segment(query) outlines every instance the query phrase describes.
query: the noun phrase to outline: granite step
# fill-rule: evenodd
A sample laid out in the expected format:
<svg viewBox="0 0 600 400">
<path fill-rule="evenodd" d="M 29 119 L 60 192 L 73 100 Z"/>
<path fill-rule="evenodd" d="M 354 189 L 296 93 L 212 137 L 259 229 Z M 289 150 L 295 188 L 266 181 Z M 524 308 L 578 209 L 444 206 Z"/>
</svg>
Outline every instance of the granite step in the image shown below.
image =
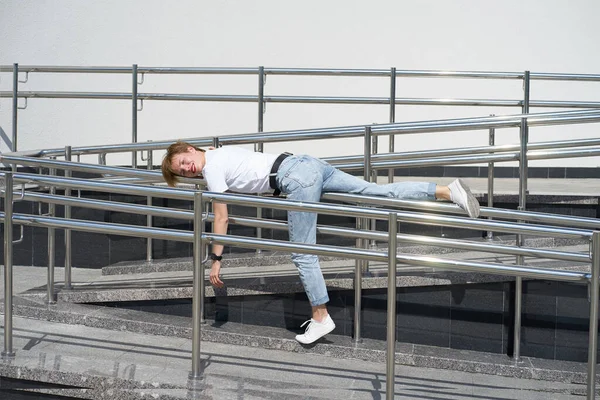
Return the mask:
<svg viewBox="0 0 600 400">
<path fill-rule="evenodd" d="M 178 258 L 157 259 L 150 261 L 143 260 L 137 261 L 125 261 L 102 267 L 102 275 L 112 275 L 139 274 L 172 271 L 193 271 L 193 257 L 180 257 Z M 241 267 L 259 267 L 291 263 L 289 253 L 270 251 L 264 251 L 260 253 L 252 252 L 227 254 L 223 262 L 223 266 L 228 268 Z M 524 246 L 535 248 L 549 248 L 574 245 L 587 245 L 586 241 L 575 239 L 540 237 L 525 237 Z M 428 245 L 416 245 L 399 243 L 398 248 L 398 253 L 413 254 L 436 254 L 465 253 L 465 250 Z M 514 235 L 496 235 L 490 242 L 505 245 L 515 245 L 516 240 Z M 343 259 L 337 257 L 321 256 L 320 261 L 338 261 Z M 468 241 L 491 243 L 485 238 L 472 238 Z M 379 244 L 378 249 L 385 251 L 388 247 Z"/>
<path fill-rule="evenodd" d="M 107 399 L 115 400 L 238 399 L 242 398 L 283 400 L 314 399 L 366 399 L 382 398 L 385 385 L 385 363 L 376 358 L 369 360 L 339 357 L 341 346 L 329 345 L 327 353 L 314 353 L 310 349 L 291 352 L 280 349 L 265 350 L 259 347 L 202 341 L 201 356 L 202 379 L 194 392 L 190 390 L 188 376 L 190 368 L 191 341 L 187 338 L 139 333 L 116 334 L 113 330 L 45 321 L 34 321 L 17 317 L 15 323 L 17 334 L 15 338 L 16 359 L 8 363 L 0 363 L 0 381 L 3 399 L 56 398 Z M 510 360 L 479 356 L 463 351 L 460 358 L 450 359 L 456 354 L 430 353 L 426 348 L 410 349 L 399 345 L 396 359 L 394 392 L 397 398 L 434 398 L 440 400 L 475 398 L 527 400 L 574 400 L 584 394 L 585 386 L 581 380 L 580 366 L 572 365 L 570 371 L 560 372 L 548 364 L 538 364 L 536 360 L 528 360 L 513 366 Z M 442 363 L 447 366 L 461 366 L 470 372 L 421 366 Z M 482 376 L 494 362 L 505 367 L 496 369 L 504 374 Z M 412 359 L 415 364 L 404 364 Z"/>
<path fill-rule="evenodd" d="M 193 295 L 193 274 L 191 270 L 178 270 L 182 265 L 192 263 L 190 259 L 173 260 L 174 270 L 169 270 L 170 260 L 161 261 L 159 272 L 145 272 L 106 275 L 97 270 L 82 271 L 78 268 L 73 271 L 73 288 L 66 290 L 61 282 L 55 285 L 57 301 L 75 303 L 90 303 L 180 299 L 190 299 Z M 209 282 L 209 269 L 205 271 L 205 297 L 261 295 L 304 292 L 295 267 L 286 256 L 284 261 L 283 255 L 265 256 L 260 255 L 252 257 L 239 257 L 232 267 L 227 262 L 222 269 L 222 278 L 227 285 L 222 289 L 214 288 Z M 513 281 L 513 277 L 476 273 L 453 272 L 439 269 L 398 264 L 397 287 L 431 286 Z M 355 265 L 353 260 L 331 260 L 320 263 L 329 290 L 351 290 L 354 286 Z M 430 255 L 443 254 L 443 258 L 454 260 L 478 261 L 514 265 L 515 256 L 479 252 L 449 251 L 439 248 L 431 249 Z M 377 289 L 387 287 L 387 263 L 371 262 L 368 271 L 363 273 L 362 284 L 363 289 Z M 589 271 L 589 264 L 540 259 L 526 259 L 527 265 L 564 270 Z M 47 294 L 46 285 L 42 284 L 21 292 L 22 297 L 45 298 Z M 584 253 L 590 249 L 587 244 L 554 247 L 555 250 Z M 408 254 L 422 254 L 427 245 L 402 249 Z M 118 266 L 125 271 L 139 271 L 134 265 Z M 540 240 L 536 244 L 558 244 Z M 242 266 L 247 259 L 251 265 Z"/>
<path fill-rule="evenodd" d="M 482 375 L 494 376 L 548 382 L 537 386 L 537 391 L 558 394 L 584 395 L 585 391 L 587 365 L 583 363 L 523 357 L 517 362 L 505 355 L 444 348 L 404 343 L 396 343 L 395 363 L 400 367 L 414 367 L 440 370 L 439 375 L 449 371 Z M 160 315 L 140 311 L 126 310 L 89 305 L 59 303 L 54 305 L 18 298 L 14 306 L 15 318 L 25 321 L 33 319 L 45 324 L 54 323 L 81 326 L 80 330 L 90 328 L 103 331 L 104 339 L 114 341 L 141 335 L 150 335 L 166 343 L 180 340 L 186 346 L 185 354 L 176 354 L 178 361 L 184 360 L 185 368 L 189 368 L 190 339 L 192 335 L 190 318 Z M 229 348 L 267 350 L 294 354 L 296 358 L 310 355 L 325 356 L 329 359 L 386 365 L 386 341 L 364 339 L 358 343 L 346 336 L 331 334 L 324 340 L 308 346 L 301 345 L 293 339 L 295 332 L 282 328 L 250 326 L 228 322 L 224 325 L 208 319 L 203 326 L 201 335 L 203 358 L 210 357 L 205 352 L 214 345 L 223 345 Z M 123 367 L 120 375 L 82 378 L 94 371 L 116 369 L 119 363 L 109 364 L 101 354 L 95 355 L 93 364 L 83 359 L 82 354 L 95 353 L 97 346 L 88 343 L 89 348 L 84 347 L 69 354 L 62 351 L 60 357 L 66 363 L 60 372 L 42 373 L 45 378 L 52 377 L 52 382 L 68 384 L 94 391 L 103 391 L 110 384 L 115 389 L 114 393 L 134 391 L 139 393 L 151 387 L 185 389 L 185 383 L 169 387 L 167 382 L 156 382 L 160 374 L 150 366 L 145 366 L 145 373 L 152 372 L 155 379 L 131 380 L 127 373 L 128 358 L 121 356 L 119 360 Z M 25 368 L 14 368 L 9 364 L 0 364 L 1 376 L 18 376 L 22 379 L 33 379 L 41 371 L 39 357 L 32 361 L 30 356 Z M 19 327 L 26 326 L 28 333 L 39 322 L 16 324 L 18 341 L 24 337 Z M 72 374 L 68 367 L 80 362 L 87 367 L 84 374 Z M 44 360 L 52 360 L 52 351 L 44 347 Z M 55 343 L 67 345 L 73 341 L 62 340 Z M 47 333 L 39 340 L 42 344 L 48 337 Z M 112 351 L 120 350 L 111 344 Z M 22 356 L 23 351 L 19 350 L 16 355 Z M 66 333 L 63 327 L 59 333 Z M 600 384 L 600 376 L 595 380 Z"/>
</svg>

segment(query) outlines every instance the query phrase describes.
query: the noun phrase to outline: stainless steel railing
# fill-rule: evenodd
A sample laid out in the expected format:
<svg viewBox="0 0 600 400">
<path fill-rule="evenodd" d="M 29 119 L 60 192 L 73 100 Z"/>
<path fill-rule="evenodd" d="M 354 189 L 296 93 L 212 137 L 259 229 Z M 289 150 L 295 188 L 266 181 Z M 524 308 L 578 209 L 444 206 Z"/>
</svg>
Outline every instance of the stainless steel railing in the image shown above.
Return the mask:
<svg viewBox="0 0 600 400">
<path fill-rule="evenodd" d="M 363 167 L 365 171 L 365 179 L 371 180 L 372 171 L 381 168 L 390 168 L 415 165 L 432 165 L 461 163 L 510 161 L 519 160 L 521 166 L 519 203 L 522 211 L 525 207 L 526 183 L 527 175 L 524 171 L 528 158 L 535 159 L 565 157 L 585 157 L 600 154 L 595 140 L 583 140 L 541 143 L 537 148 L 541 149 L 540 154 L 533 150 L 526 150 L 528 157 L 521 156 L 528 147 L 521 145 L 515 146 L 502 146 L 490 150 L 490 154 L 471 155 L 470 149 L 462 149 L 462 153 L 456 149 L 448 151 L 441 157 L 427 157 L 432 154 L 422 154 L 427 159 L 402 159 L 403 155 L 371 156 L 371 142 L 368 135 L 381 135 L 401 133 L 421 133 L 485 128 L 492 129 L 515 127 L 531 126 L 599 122 L 600 110 L 577 111 L 459 119 L 396 124 L 378 125 L 370 127 L 349 127 L 283 132 L 250 134 L 221 138 L 191 139 L 197 144 L 206 145 L 224 142 L 234 144 L 311 139 L 320 139 L 334 137 L 354 137 L 362 133 L 365 137 L 365 148 L 363 162 L 356 162 L 357 157 L 352 157 L 352 164 L 336 164 L 343 168 L 354 168 Z M 74 149 L 75 154 L 104 154 L 111 152 L 128 151 L 132 149 L 148 149 L 148 158 L 151 158 L 152 150 L 166 146 L 168 142 L 152 142 L 154 143 L 101 146 Z M 51 168 L 61 165 L 59 161 L 34 159 L 8 154 L 0 156 L 4 162 L 19 163 L 26 165 Z M 81 163 L 65 168 L 88 172 L 111 173 L 116 175 L 135 176 L 138 180 L 142 175 L 118 168 L 111 170 L 92 165 Z M 36 154 L 68 154 L 66 149 L 40 151 Z M 148 171 L 142 178 L 148 181 L 160 179 L 157 173 Z M 151 239 L 148 239 L 147 259 L 151 259 Z M 366 264 L 359 260 L 357 267 L 364 268 Z M 487 183 L 491 189 L 493 174 Z M 492 217 L 485 210 L 482 215 Z M 518 346 L 514 357 L 519 357 Z M 557 146 L 560 150 L 547 150 Z M 366 226 L 364 222 L 359 222 L 359 226 Z M 433 203 L 426 207 L 435 207 Z M 490 211 L 498 216 L 497 211 Z M 488 236 L 493 232 L 489 229 Z M 522 293 L 517 289 L 518 296 Z M 506 152 L 509 148 L 513 152 Z M 339 199 L 341 195 L 334 195 Z M 449 212 L 456 212 L 450 208 Z M 586 222 L 594 226 L 593 222 Z"/>
<path fill-rule="evenodd" d="M 324 139 L 333 137 L 342 138 L 361 136 L 368 136 L 438 132 L 475 129 L 496 129 L 521 126 L 527 121 L 527 126 L 538 126 L 580 123 L 594 123 L 600 121 L 600 110 L 589 110 L 506 116 L 499 116 L 379 125 L 368 127 L 356 126 L 348 127 L 250 134 L 217 138 L 190 139 L 194 144 L 207 146 L 216 143 L 227 144 L 266 143 L 284 141 Z M 365 151 L 363 156 L 337 157 L 330 160 L 338 167 L 344 169 L 365 168 L 365 178 L 370 180 L 374 170 L 416 166 L 462 164 L 487 162 L 491 165 L 496 162 L 519 161 L 521 166 L 529 160 L 596 156 L 600 154 L 600 143 L 596 139 L 538 143 L 530 145 L 526 151 L 527 157 L 522 157 L 523 145 L 496 146 L 489 148 L 443 150 L 434 152 L 400 153 L 381 155 L 372 154 L 372 143 L 367 138 L 364 142 Z M 98 154 L 104 155 L 111 152 L 148 151 L 148 159 L 152 159 L 152 150 L 168 147 L 169 141 L 138 144 L 106 145 L 44 150 L 28 152 L 27 156 L 61 156 L 69 151 L 69 155 Z M 50 168 L 54 164 L 50 161 L 33 161 L 18 153 L 10 153 L 0 156 L 3 162 Z M 88 165 L 81 169 L 73 168 L 90 172 L 97 172 L 118 174 L 151 180 L 160 180 L 159 175 L 153 171 L 143 175 L 132 175 L 121 169 L 110 171 Z M 527 194 L 522 189 L 527 187 L 527 175 L 523 170 L 520 174 L 520 206 L 524 208 L 524 198 Z M 492 199 L 493 176 L 488 177 L 488 192 Z M 151 254 L 147 254 L 147 259 L 151 259 Z"/>
<path fill-rule="evenodd" d="M 588 101 L 531 101 L 529 86 L 531 79 L 600 82 L 600 75 L 565 74 L 481 72 L 375 70 L 236 68 L 145 68 L 134 65 L 130 67 L 80 67 L 20 66 L 13 64 L 13 150 L 17 150 L 17 122 L 18 98 L 104 98 L 132 100 L 132 144 L 91 146 L 21 152 L 1 155 L 1 161 L 6 163 L 44 167 L 131 177 L 142 182 L 160 181 L 158 173 L 146 171 L 144 176 L 122 168 L 100 167 L 89 164 L 68 165 L 55 160 L 35 160 L 30 156 L 77 158 L 85 154 L 98 154 L 103 161 L 107 153 L 132 152 L 132 166 L 137 166 L 136 152 L 146 150 L 150 160 L 154 150 L 166 148 L 170 142 L 137 143 L 137 103 L 144 100 L 217 101 L 256 101 L 259 105 L 258 133 L 212 138 L 193 138 L 188 141 L 201 146 L 220 144 L 255 144 L 256 150 L 261 151 L 263 143 L 350 137 L 365 137 L 363 155 L 328 159 L 342 169 L 365 169 L 365 179 L 372 180 L 376 169 L 388 169 L 391 181 L 393 168 L 413 166 L 479 163 L 487 162 L 492 169 L 495 162 L 519 161 L 519 212 L 486 208 L 482 210 L 482 216 L 556 225 L 576 226 L 587 229 L 598 229 L 595 221 L 525 212 L 527 191 L 527 169 L 529 160 L 596 156 L 600 154 L 600 142 L 594 139 L 555 142 L 529 143 L 528 134 L 529 127 L 561 124 L 596 123 L 600 121 L 600 110 L 590 110 L 529 114 L 529 107 L 578 108 L 600 108 L 600 102 Z M 363 104 L 390 104 L 390 124 L 262 133 L 264 106 L 267 102 Z M 416 99 L 396 97 L 395 83 L 397 77 L 438 77 L 524 80 L 523 98 L 518 100 L 459 99 Z M 390 77 L 390 97 L 328 97 L 306 96 L 269 96 L 264 94 L 264 78 L 268 75 L 302 75 Z M 472 149 L 454 149 L 380 155 L 377 148 L 377 137 L 385 135 L 390 137 L 390 153 L 394 152 L 394 135 L 488 129 L 491 134 L 496 129 L 520 127 L 520 143 L 516 145 L 483 147 Z M 233 74 L 257 75 L 259 79 L 258 96 L 138 93 L 139 75 L 152 74 Z M 132 93 L 53 92 L 18 91 L 19 71 L 27 75 L 34 72 L 55 73 L 132 73 Z M 396 104 L 425 105 L 485 106 L 521 107 L 521 114 L 516 115 L 417 122 L 394 124 Z M 409 209 L 440 210 L 450 213 L 461 212 L 448 204 L 395 201 L 394 205 Z M 532 234 L 536 230 L 527 228 L 524 224 L 488 225 L 480 223 L 477 229 L 486 229 L 517 234 Z M 326 194 L 323 198 L 364 204 L 365 199 L 339 194 Z M 238 222 L 261 227 L 278 228 L 277 223 L 239 218 Z M 532 254 L 543 255 L 541 251 L 504 249 L 509 255 L 511 251 L 518 257 Z M 380 235 L 374 232 L 361 234 L 353 233 L 362 240 L 382 240 Z M 488 178 L 488 196 L 493 199 L 493 173 Z M 47 176 L 45 183 L 39 179 L 38 183 L 53 186 L 60 183 Z M 474 245 L 455 241 L 446 245 L 466 248 Z M 371 205 L 390 205 L 378 199 L 368 199 Z M 570 257 L 573 262 L 579 255 L 553 254 L 559 257 Z M 396 217 L 411 220 L 414 216 L 401 213 Z M 148 208 L 149 214 L 166 212 L 153 208 Z M 323 231 L 333 232 L 338 228 L 318 227 Z M 521 323 L 515 322 L 515 341 Z M 461 226 L 460 222 L 446 221 L 451 226 Z M 515 359 L 519 358 L 518 344 L 515 348 Z M 550 233 L 561 236 L 561 228 Z M 154 196 L 167 195 L 158 189 Z M 146 251 L 151 254 L 151 237 Z M 521 291 L 517 290 L 517 310 Z M 60 201 L 50 195 L 49 202 Z M 516 240 L 522 247 L 522 238 Z M 415 241 L 420 239 L 404 238 Z M 198 183 L 191 180 L 186 183 Z"/>
<path fill-rule="evenodd" d="M 0 66 L 0 71 L 13 71 L 13 91 L 0 92 L 1 96 L 13 96 L 12 151 L 17 151 L 18 98 L 54 98 L 131 100 L 132 104 L 132 143 L 138 142 L 137 125 L 138 101 L 155 100 L 242 102 L 256 102 L 258 106 L 258 131 L 262 133 L 265 106 L 267 102 L 280 103 L 382 104 L 390 106 L 390 115 L 389 122 L 395 122 L 395 105 L 436 105 L 521 107 L 523 113 L 528 113 L 529 107 L 574 108 L 600 108 L 600 101 L 566 101 L 530 100 L 529 91 L 530 80 L 547 80 L 600 82 L 600 75 L 588 74 L 533 73 L 529 71 L 518 72 L 446 71 L 424 70 L 399 70 L 394 67 L 387 69 L 326 69 L 304 68 L 270 68 L 262 66 L 255 68 L 187 68 L 141 67 L 134 63 L 131 67 L 75 66 L 20 66 L 16 64 Z M 519 99 L 504 100 L 492 99 L 396 98 L 396 79 L 403 78 L 454 78 L 523 80 L 524 97 Z M 265 78 L 269 75 L 349 77 L 379 77 L 390 78 L 390 86 L 389 97 L 276 96 L 264 95 Z M 258 79 L 258 95 L 212 95 L 157 93 L 138 93 L 138 86 L 143 84 L 145 74 L 228 75 L 255 75 Z M 130 93 L 70 92 L 50 91 L 19 91 L 19 83 L 26 83 L 30 73 L 109 74 L 132 74 L 132 89 Z M 137 167 L 136 151 L 132 151 L 132 166 Z M 392 136 L 389 146 L 389 151 L 394 152 L 394 141 Z M 19 73 L 25 74 L 25 81 L 19 81 Z M 141 74 L 142 82 L 138 81 Z"/>
<path fill-rule="evenodd" d="M 173 230 L 65 219 L 49 216 L 38 216 L 14 215 L 10 218 L 13 191 L 5 190 L 5 213 L 0 214 L 5 224 L 5 232 L 12 232 L 12 223 L 56 229 L 68 229 L 194 242 L 194 288 L 192 372 L 190 378 L 195 381 L 201 376 L 200 361 L 200 336 L 203 307 L 204 273 L 202 262 L 204 255 L 203 246 L 211 242 L 242 247 L 303 252 L 321 255 L 331 255 L 364 260 L 387 261 L 389 265 L 389 277 L 395 276 L 396 262 L 461 271 L 475 271 L 530 278 L 562 280 L 576 282 L 589 282 L 594 278 L 588 273 L 531 268 L 526 266 L 443 260 L 438 258 L 403 255 L 393 255 L 391 248 L 402 235 L 398 236 L 393 226 L 400 221 L 407 221 L 445 226 L 458 226 L 470 229 L 482 229 L 482 224 L 489 229 L 529 234 L 543 232 L 551 235 L 592 239 L 591 259 L 595 271 L 599 269 L 597 246 L 598 233 L 587 230 L 559 228 L 548 226 L 529 226 L 525 224 L 509 224 L 497 221 L 475 221 L 459 217 L 436 216 L 407 212 L 367 209 L 360 207 L 311 203 L 300 203 L 278 199 L 162 188 L 153 188 L 134 185 L 112 184 L 66 178 L 39 177 L 34 174 L 13 174 L 7 171 L 5 178 L 8 188 L 12 187 L 13 180 L 53 183 L 57 186 L 112 191 L 141 195 L 161 195 L 172 198 L 194 199 L 194 233 Z M 388 219 L 391 228 L 387 235 L 390 244 L 388 253 L 370 250 L 345 248 L 333 246 L 292 244 L 287 242 L 213 234 L 202 232 L 203 222 L 209 217 L 204 206 L 211 201 L 258 207 L 316 212 L 364 218 Z M 11 237 L 5 236 L 5 279 L 6 285 L 5 296 L 12 298 L 12 288 L 7 287 L 12 281 L 12 243 Z M 12 327 L 12 310 L 9 306 L 5 310 L 5 358 L 14 355 L 9 327 Z M 387 372 L 388 380 L 394 381 L 393 347 L 389 347 L 389 341 L 395 341 L 388 333 L 388 354 Z M 585 256 L 556 252 L 537 255 L 565 257 L 577 261 L 591 260 L 589 253 Z M 500 246 L 489 244 L 479 244 L 479 250 L 496 251 Z M 594 379 L 588 381 L 588 393 L 593 393 Z M 588 364 L 588 374 L 595 375 L 595 365 Z M 388 314 L 390 325 L 396 319 L 390 308 Z M 592 301 L 598 299 L 592 280 Z M 144 212 L 145 206 L 129 206 L 133 209 L 138 208 L 138 212 Z M 593 339 L 591 334 L 590 347 L 597 346 Z M 350 235 L 360 236 L 362 232 L 349 232 Z M 58 196 L 53 195 L 48 198 L 54 202 Z M 36 194 L 38 201 L 46 195 Z M 163 215 L 171 214 L 170 210 L 163 210 Z M 181 213 L 174 212 L 174 217 L 182 217 Z M 435 239 L 431 244 L 438 244 L 441 239 Z M 388 290 L 395 291 L 395 285 L 391 285 Z M 393 398 L 393 392 L 388 392 L 388 398 Z M 598 310 L 591 307 L 590 315 Z M 510 249 L 504 247 L 503 251 L 510 253 Z M 469 222 L 482 222 L 472 226 Z M 338 233 L 345 230 L 336 227 Z M 362 238 L 367 239 L 372 232 Z M 393 292 L 388 294 L 395 299 Z M 5 299 L 7 305 L 12 304 Z M 419 239 L 426 242 L 426 238 Z"/>
</svg>

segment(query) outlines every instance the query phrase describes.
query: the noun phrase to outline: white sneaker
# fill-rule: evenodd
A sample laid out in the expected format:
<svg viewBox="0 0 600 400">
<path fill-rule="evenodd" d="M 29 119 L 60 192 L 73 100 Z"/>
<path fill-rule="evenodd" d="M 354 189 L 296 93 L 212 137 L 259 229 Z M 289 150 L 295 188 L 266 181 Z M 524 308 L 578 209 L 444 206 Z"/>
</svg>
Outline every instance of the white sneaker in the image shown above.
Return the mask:
<svg viewBox="0 0 600 400">
<path fill-rule="evenodd" d="M 319 322 L 311 318 L 311 319 L 304 322 L 301 326 L 302 327 L 309 323 L 304 334 L 298 335 L 295 337 L 297 341 L 303 344 L 310 344 L 329 333 L 335 329 L 335 324 L 328 314 L 327 317 L 321 322 Z"/>
<path fill-rule="evenodd" d="M 451 200 L 461 208 L 466 211 L 471 218 L 478 218 L 480 213 L 480 207 L 479 203 L 472 193 L 467 185 L 460 179 L 456 179 L 451 183 L 448 186 L 450 190 Z"/>
</svg>

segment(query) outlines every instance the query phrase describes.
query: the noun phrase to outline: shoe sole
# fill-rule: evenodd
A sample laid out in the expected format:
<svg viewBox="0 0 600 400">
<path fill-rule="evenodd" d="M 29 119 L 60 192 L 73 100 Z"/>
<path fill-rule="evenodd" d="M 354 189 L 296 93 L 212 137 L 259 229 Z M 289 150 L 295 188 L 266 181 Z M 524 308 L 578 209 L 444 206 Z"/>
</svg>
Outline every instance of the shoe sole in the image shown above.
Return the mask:
<svg viewBox="0 0 600 400">
<path fill-rule="evenodd" d="M 318 337 L 314 340 L 309 342 L 305 342 L 298 339 L 298 336 L 300 336 L 299 334 L 296 338 L 297 341 L 302 344 L 311 344 L 317 341 L 326 335 L 332 332 L 335 328 L 335 326 L 336 328 L 335 323 L 332 328 Z"/>
<path fill-rule="evenodd" d="M 470 190 L 468 186 L 461 180 L 463 179 L 458 179 L 458 185 L 461 190 L 465 193 L 467 199 L 466 206 L 466 210 L 468 214 L 471 218 L 478 218 L 480 213 L 480 206 L 477 200 Z"/>
</svg>

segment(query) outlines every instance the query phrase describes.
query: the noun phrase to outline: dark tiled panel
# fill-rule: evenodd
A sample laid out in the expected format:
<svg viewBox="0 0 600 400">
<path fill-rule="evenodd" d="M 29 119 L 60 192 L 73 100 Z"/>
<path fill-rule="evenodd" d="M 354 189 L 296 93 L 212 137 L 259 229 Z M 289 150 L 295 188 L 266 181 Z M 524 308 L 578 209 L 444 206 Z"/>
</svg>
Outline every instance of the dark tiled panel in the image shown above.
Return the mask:
<svg viewBox="0 0 600 400">
<path fill-rule="evenodd" d="M 514 178 L 519 176 L 518 170 L 517 168 L 509 167 L 505 167 L 503 168 L 499 167 L 495 167 L 494 170 L 494 177 L 497 178 Z"/>
<path fill-rule="evenodd" d="M 421 344 L 443 348 L 464 349 L 501 354 L 512 354 L 512 344 L 514 283 L 492 283 L 476 285 L 458 285 L 443 287 L 397 288 L 397 340 L 404 343 Z M 588 329 L 587 318 L 589 310 L 586 286 L 552 282 L 525 281 L 523 289 L 523 322 L 521 346 L 521 355 L 582 362 L 587 360 Z M 300 325 L 310 317 L 311 308 L 304 293 L 252 296 L 227 297 L 225 293 L 215 298 L 208 298 L 205 305 L 205 313 L 209 324 L 217 327 L 228 322 L 243 323 L 247 332 L 260 332 L 261 327 L 282 327 L 292 332 L 302 332 Z M 387 290 L 383 289 L 363 290 L 361 337 L 366 338 L 385 340 L 387 323 Z M 352 290 L 330 291 L 329 311 L 336 324 L 335 334 L 353 337 L 354 295 Z M 191 299 L 161 301 L 113 303 L 105 305 L 185 317 L 191 317 Z"/>
<path fill-rule="evenodd" d="M 600 178 L 600 168 L 567 168 L 565 172 L 566 178 L 590 178 L 594 179 Z"/>
<path fill-rule="evenodd" d="M 443 169 L 443 177 L 478 177 L 482 176 L 481 172 L 479 167 L 468 167 L 452 166 L 448 166 Z M 487 171 L 485 174 L 487 177 Z"/>
<path fill-rule="evenodd" d="M 528 177 L 531 178 L 539 178 L 546 179 L 549 177 L 549 173 L 548 168 L 528 168 Z"/>
<path fill-rule="evenodd" d="M 534 357 L 553 359 L 556 342 L 556 324 L 557 282 L 541 281 L 524 281 L 523 286 L 522 329 L 521 334 L 521 354 Z"/>
<path fill-rule="evenodd" d="M 262 325 L 286 328 L 290 329 L 298 327 L 302 324 L 301 318 L 293 318 L 295 317 L 293 300 L 286 298 L 288 296 L 261 296 L 257 300 L 242 303 L 242 323 L 250 325 Z"/>
<path fill-rule="evenodd" d="M 153 259 L 162 259 L 174 257 L 191 257 L 193 254 L 193 247 L 191 243 L 171 241 L 167 241 L 158 239 L 153 239 Z M 191 220 L 166 218 L 162 217 L 153 217 L 152 221 L 153 227 L 182 230 L 193 231 L 193 221 Z M 160 207 L 166 207 L 187 210 L 192 210 L 192 203 L 188 201 L 168 199 L 153 198 L 152 205 Z"/>
<path fill-rule="evenodd" d="M 566 178 L 566 168 L 561 168 L 551 167 L 553 168 L 548 168 L 548 178 L 560 179 L 565 178 Z"/>
<path fill-rule="evenodd" d="M 556 358 L 564 360 L 575 361 L 587 360 L 588 347 L 589 311 L 589 304 L 587 296 L 587 287 L 584 285 L 578 285 L 558 282 L 558 291 L 556 315 L 557 326 L 556 333 Z"/>
<path fill-rule="evenodd" d="M 363 318 L 362 331 L 362 337 L 367 338 L 385 340 L 386 336 L 387 316 L 387 291 L 379 289 L 374 290 L 370 290 L 363 294 L 362 301 L 362 314 Z"/>
<path fill-rule="evenodd" d="M 397 341 L 443 347 L 450 347 L 450 307 L 451 299 L 450 290 L 447 286 L 438 288 L 398 288 L 397 317 Z"/>
<path fill-rule="evenodd" d="M 354 309 L 354 295 L 353 291 L 329 291 L 330 302 L 327 305 L 328 312 L 336 324 L 335 334 L 339 335 L 352 336 L 354 335 L 353 329 Z M 296 310 L 297 313 L 301 318 L 304 317 L 304 321 L 310 318 L 311 314 L 310 308 L 306 307 L 302 307 Z M 302 292 L 295 295 L 308 305 L 309 305 L 305 298 L 306 297 Z"/>
<path fill-rule="evenodd" d="M 503 314 L 505 285 L 501 283 L 482 285 L 454 285 L 451 289 L 452 304 L 451 309 L 451 348 L 457 349 L 474 350 L 498 353 L 503 353 Z"/>
</svg>

